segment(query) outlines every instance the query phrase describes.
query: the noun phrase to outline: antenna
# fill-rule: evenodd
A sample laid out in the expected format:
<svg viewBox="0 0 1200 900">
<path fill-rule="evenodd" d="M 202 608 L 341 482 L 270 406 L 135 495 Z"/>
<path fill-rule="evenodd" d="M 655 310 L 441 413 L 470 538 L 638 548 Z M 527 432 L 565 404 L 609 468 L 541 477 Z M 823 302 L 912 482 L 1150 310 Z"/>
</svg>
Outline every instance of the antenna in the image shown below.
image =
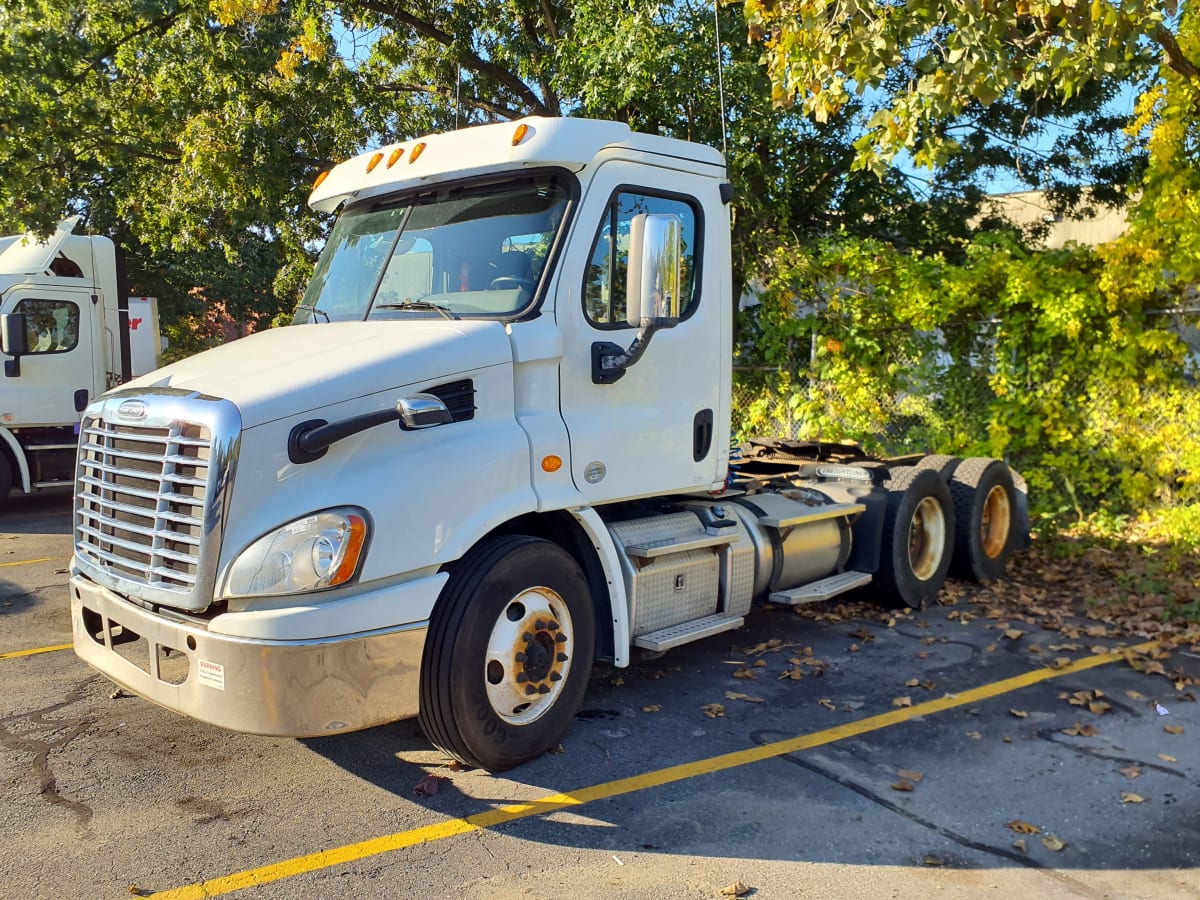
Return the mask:
<svg viewBox="0 0 1200 900">
<path fill-rule="evenodd" d="M 723 84 L 723 59 L 719 21 L 719 6 L 720 0 L 714 0 L 713 4 L 716 47 L 716 54 L 720 112 L 722 148 L 728 170 L 728 152 L 726 130 L 726 114 Z"/>
</svg>

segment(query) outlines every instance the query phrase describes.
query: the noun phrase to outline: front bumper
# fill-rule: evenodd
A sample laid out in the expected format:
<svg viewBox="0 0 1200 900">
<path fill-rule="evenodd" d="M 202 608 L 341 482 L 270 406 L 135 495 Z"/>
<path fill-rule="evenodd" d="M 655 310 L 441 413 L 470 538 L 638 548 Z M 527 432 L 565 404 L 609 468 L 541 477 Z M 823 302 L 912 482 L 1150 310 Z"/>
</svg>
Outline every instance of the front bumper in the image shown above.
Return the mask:
<svg viewBox="0 0 1200 900">
<path fill-rule="evenodd" d="M 71 600 L 74 647 L 79 657 L 123 688 L 176 712 L 235 731 L 293 737 L 317 736 L 356 730 L 418 714 L 418 679 L 427 623 L 418 623 L 397 628 L 319 640 L 266 640 L 211 633 L 204 627 L 163 617 L 131 603 L 79 574 L 71 577 Z"/>
</svg>

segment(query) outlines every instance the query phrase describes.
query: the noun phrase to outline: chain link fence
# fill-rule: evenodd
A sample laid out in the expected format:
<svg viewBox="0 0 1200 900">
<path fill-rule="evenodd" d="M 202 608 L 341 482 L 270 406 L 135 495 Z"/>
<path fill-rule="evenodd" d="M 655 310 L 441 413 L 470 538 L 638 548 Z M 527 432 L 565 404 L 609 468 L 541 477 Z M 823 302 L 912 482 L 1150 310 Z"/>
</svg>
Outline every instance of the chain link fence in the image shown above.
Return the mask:
<svg viewBox="0 0 1200 900">
<path fill-rule="evenodd" d="M 923 353 L 914 356 L 912 341 L 890 341 L 885 334 L 877 343 L 888 356 L 886 369 L 902 373 L 902 388 L 882 391 L 863 390 L 851 371 L 824 380 L 805 373 L 768 367 L 735 367 L 733 383 L 733 431 L 738 440 L 758 436 L 814 440 L 854 440 L 871 452 L 882 454 L 979 452 L 998 426 L 1005 426 L 989 375 L 996 365 L 991 321 L 957 326 L 972 334 L 931 335 Z M 1039 472 L 1042 488 L 1055 487 L 1075 506 L 1081 478 L 1112 479 L 1117 491 L 1127 497 L 1145 497 L 1166 505 L 1200 500 L 1200 307 L 1161 311 L 1154 318 L 1188 345 L 1191 361 L 1175 381 L 1150 386 L 1132 381 L 1063 386 L 1062 396 L 1047 402 L 1074 405 L 1075 432 L 1055 436 L 1043 446 L 1023 446 L 1016 440 L 1004 454 L 1017 469 Z M 1080 472 L 1079 458 L 1095 459 L 1097 472 Z M 1011 371 L 1021 371 L 1021 358 L 1007 360 Z M 821 349 L 814 340 L 809 359 L 815 361 Z M 1027 386 L 1047 393 L 1045 384 Z M 957 357 L 946 348 L 959 347 Z"/>
</svg>

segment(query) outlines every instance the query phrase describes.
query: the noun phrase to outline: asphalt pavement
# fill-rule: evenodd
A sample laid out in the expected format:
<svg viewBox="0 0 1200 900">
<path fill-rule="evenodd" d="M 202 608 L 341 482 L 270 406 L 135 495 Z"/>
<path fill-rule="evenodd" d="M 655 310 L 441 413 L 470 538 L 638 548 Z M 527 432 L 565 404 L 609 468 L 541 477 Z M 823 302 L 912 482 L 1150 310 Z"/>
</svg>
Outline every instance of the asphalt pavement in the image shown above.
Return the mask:
<svg viewBox="0 0 1200 900">
<path fill-rule="evenodd" d="M 1141 659 L 1163 675 L 1134 671 L 1124 646 L 1083 622 L 1049 632 L 1032 622 L 999 622 L 964 604 L 893 617 L 815 618 L 756 607 L 745 627 L 618 670 L 598 666 L 579 716 L 557 751 L 501 776 L 459 769 L 426 742 L 414 720 L 336 737 L 300 741 L 236 734 L 186 719 L 122 692 L 80 662 L 69 648 L 70 497 L 51 493 L 13 498 L 0 514 L 0 782 L 0 898 L 204 897 L 720 898 L 998 896 L 1200 898 L 1200 705 L 1188 678 L 1200 676 L 1200 659 L 1187 647 Z"/>
</svg>

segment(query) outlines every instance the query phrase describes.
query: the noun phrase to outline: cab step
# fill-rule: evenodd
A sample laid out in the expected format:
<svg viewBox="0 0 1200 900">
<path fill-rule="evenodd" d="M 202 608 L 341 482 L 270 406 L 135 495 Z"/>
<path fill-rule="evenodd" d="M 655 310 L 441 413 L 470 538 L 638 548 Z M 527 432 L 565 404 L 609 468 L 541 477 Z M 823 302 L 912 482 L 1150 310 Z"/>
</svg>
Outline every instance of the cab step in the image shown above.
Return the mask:
<svg viewBox="0 0 1200 900">
<path fill-rule="evenodd" d="M 744 617 L 717 614 L 707 616 L 645 634 L 636 638 L 634 643 L 638 647 L 653 651 L 664 651 L 692 641 L 741 627 L 744 623 Z"/>
<path fill-rule="evenodd" d="M 625 551 L 629 556 L 641 559 L 651 559 L 682 552 L 729 544 L 738 541 L 738 533 L 731 527 L 727 534 L 709 535 L 711 534 L 694 535 L 626 546 Z"/>
<path fill-rule="evenodd" d="M 771 603 L 794 606 L 823 601 L 843 593 L 865 585 L 872 581 L 872 573 L 853 571 L 846 571 L 826 578 L 784 591 L 774 592 L 768 596 Z"/>
</svg>

